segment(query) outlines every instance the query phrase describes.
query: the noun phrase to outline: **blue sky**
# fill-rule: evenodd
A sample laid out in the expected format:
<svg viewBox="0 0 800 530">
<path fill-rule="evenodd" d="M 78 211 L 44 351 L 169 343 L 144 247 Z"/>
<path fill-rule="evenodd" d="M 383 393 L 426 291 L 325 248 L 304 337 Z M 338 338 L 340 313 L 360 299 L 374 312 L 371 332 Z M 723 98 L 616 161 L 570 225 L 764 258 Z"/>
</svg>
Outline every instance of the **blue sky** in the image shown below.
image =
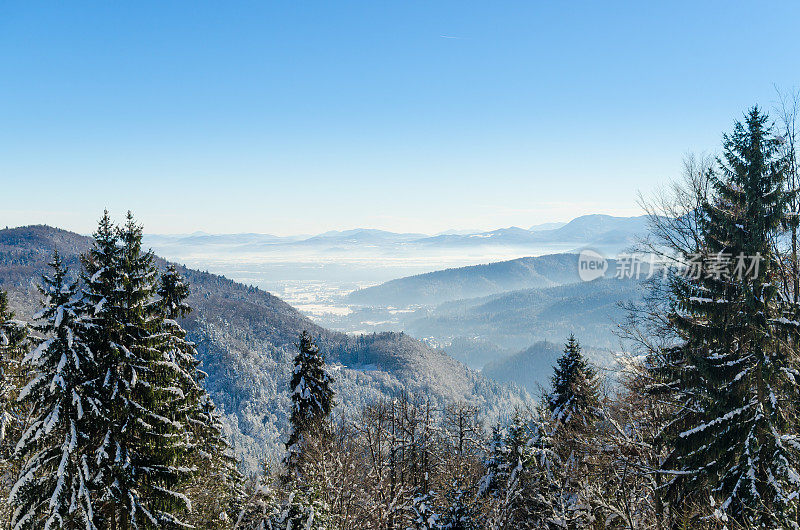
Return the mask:
<svg viewBox="0 0 800 530">
<path fill-rule="evenodd" d="M 401 231 L 435 232 L 449 228 L 493 228 L 567 219 L 587 213 L 636 214 L 636 192 L 648 193 L 680 172 L 681 159 L 688 151 L 715 151 L 722 133 L 753 103 L 769 108 L 775 103 L 774 85 L 788 88 L 800 86 L 800 4 L 793 2 L 374 2 L 194 2 L 65 2 L 7 1 L 0 3 L 0 184 L 4 194 L 0 225 L 46 223 L 88 233 L 106 206 L 119 219 L 130 208 L 152 233 L 218 232 L 309 233 L 362 226 Z"/>
</svg>

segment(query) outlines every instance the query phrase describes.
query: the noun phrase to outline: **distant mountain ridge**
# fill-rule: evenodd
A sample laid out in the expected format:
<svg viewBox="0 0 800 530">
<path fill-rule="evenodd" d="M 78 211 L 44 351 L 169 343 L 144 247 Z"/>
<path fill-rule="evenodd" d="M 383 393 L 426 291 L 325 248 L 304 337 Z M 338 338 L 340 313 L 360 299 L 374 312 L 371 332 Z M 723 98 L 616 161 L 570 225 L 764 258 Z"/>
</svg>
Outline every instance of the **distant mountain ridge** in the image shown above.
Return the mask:
<svg viewBox="0 0 800 530">
<path fill-rule="evenodd" d="M 573 333 L 599 356 L 595 360 L 604 366 L 613 361 L 606 352 L 618 346 L 619 340 L 615 334 L 616 324 L 625 320 L 626 313 L 620 302 L 639 301 L 644 291 L 639 281 L 631 278 L 617 278 L 617 259 L 608 259 L 604 277 L 586 283 L 579 278 L 577 254 L 566 253 L 524 258 L 442 270 L 401 278 L 352 292 L 346 298 L 355 312 L 340 320 L 371 318 L 378 321 L 396 312 L 399 316 L 392 329 L 401 329 L 445 351 L 474 369 L 484 369 L 493 362 L 519 350 L 522 346 L 543 341 L 558 343 Z M 540 373 L 527 373 L 523 376 L 530 380 L 542 377 Z"/>
<path fill-rule="evenodd" d="M 550 222 L 534 225 L 528 228 L 528 230 L 533 232 L 536 231 L 548 230 L 557 229 L 562 227 L 568 223 L 565 222 Z"/>
<path fill-rule="evenodd" d="M 401 391 L 428 396 L 437 401 L 464 400 L 475 404 L 490 415 L 524 402 L 525 395 L 489 380 L 440 351 L 436 351 L 403 333 L 385 333 L 355 337 L 324 329 L 275 296 L 217 275 L 181 268 L 192 288 L 188 302 L 196 309 L 183 321 L 191 339 L 196 343 L 203 368 L 209 375 L 205 384 L 222 414 L 226 429 L 248 470 L 255 470 L 264 457 L 273 456 L 288 420 L 289 407 L 287 386 L 298 333 L 307 329 L 318 339 L 321 349 L 336 368 L 336 389 L 340 410 L 351 411 L 377 398 L 394 396 Z M 79 255 L 89 247 L 91 239 L 67 231 L 40 225 L 0 230 L 0 288 L 9 292 L 11 304 L 22 318 L 28 318 L 38 307 L 37 284 L 54 250 L 58 250 L 73 272 L 78 271 Z M 158 265 L 162 268 L 167 263 L 159 258 Z"/>
<path fill-rule="evenodd" d="M 598 242 L 619 245 L 632 242 L 638 236 L 646 232 L 647 216 L 619 217 L 601 214 L 579 216 L 567 223 L 543 223 L 529 228 L 509 227 L 487 231 L 447 230 L 433 236 L 419 233 L 398 233 L 377 229 L 361 228 L 339 231 L 331 231 L 311 236 L 275 236 L 267 234 L 207 234 L 203 233 L 180 236 L 160 235 L 147 235 L 145 241 L 156 246 L 194 246 L 213 245 L 234 247 L 244 252 L 248 252 L 286 246 L 304 248 L 309 247 L 375 245 L 390 248 L 398 247 L 406 249 L 425 248 L 460 248 L 478 246 L 538 246 L 550 244 L 571 244 L 577 247 Z"/>
<path fill-rule="evenodd" d="M 585 345 L 603 348 L 614 348 L 619 342 L 614 334 L 615 324 L 624 320 L 626 313 L 618 302 L 639 301 L 644 292 L 640 283 L 632 279 L 605 278 L 587 282 L 572 283 L 551 287 L 511 291 L 490 296 L 447 302 L 427 311 L 423 317 L 411 316 L 405 323 L 406 331 L 416 337 L 435 337 L 440 342 L 448 342 L 453 337 L 479 337 L 502 348 L 514 350 L 522 345 L 544 340 L 560 342 L 573 332 Z"/>
<path fill-rule="evenodd" d="M 424 234 L 410 233 L 397 233 L 374 229 L 355 229 L 343 231 L 330 231 L 296 242 L 301 245 L 316 244 L 323 242 L 336 244 L 349 243 L 351 244 L 364 243 L 368 244 L 373 243 L 413 241 L 426 237 Z"/>
<path fill-rule="evenodd" d="M 536 257 L 528 257 L 493 263 L 448 269 L 392 280 L 379 285 L 354 291 L 347 296 L 348 302 L 378 306 L 436 305 L 448 301 L 486 296 L 514 290 L 555 286 L 579 281 L 577 264 L 578 256 L 573 254 L 554 254 Z"/>
<path fill-rule="evenodd" d="M 621 237 L 627 237 L 647 233 L 649 218 L 645 215 L 634 217 L 620 217 L 598 214 L 592 214 L 579 217 L 574 219 L 562 227 L 551 230 L 541 231 L 538 235 L 566 241 L 588 241 L 601 236 L 607 236 L 611 234 Z"/>
<path fill-rule="evenodd" d="M 486 243 L 505 245 L 532 245 L 553 243 L 582 245 L 596 243 L 630 244 L 647 232 L 649 220 L 647 216 L 627 217 L 618 217 L 601 214 L 592 214 L 578 217 L 561 226 L 554 225 L 537 225 L 528 230 L 517 227 L 510 227 L 472 235 L 450 235 L 436 236 L 417 241 L 418 244 L 429 244 L 446 242 L 451 245 L 474 245 L 482 239 Z"/>
</svg>

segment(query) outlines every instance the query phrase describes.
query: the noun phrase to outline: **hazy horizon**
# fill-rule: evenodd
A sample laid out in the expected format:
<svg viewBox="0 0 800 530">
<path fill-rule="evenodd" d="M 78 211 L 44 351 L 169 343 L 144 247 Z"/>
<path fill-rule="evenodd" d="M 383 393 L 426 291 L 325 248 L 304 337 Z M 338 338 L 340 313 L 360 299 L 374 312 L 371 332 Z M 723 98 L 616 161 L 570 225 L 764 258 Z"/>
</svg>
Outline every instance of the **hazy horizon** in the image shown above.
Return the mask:
<svg viewBox="0 0 800 530">
<path fill-rule="evenodd" d="M 139 223 L 144 225 L 145 231 L 145 236 L 186 237 L 198 235 L 206 235 L 217 236 L 250 234 L 288 238 L 302 238 L 313 237 L 328 233 L 362 230 L 375 230 L 400 234 L 417 234 L 425 236 L 435 236 L 445 234 L 449 232 L 468 233 L 482 233 L 505 229 L 516 228 L 527 230 L 534 226 L 549 224 L 557 224 L 564 225 L 580 217 L 591 215 L 607 215 L 613 217 L 636 217 L 644 215 L 644 211 L 634 211 L 627 215 L 615 213 L 595 212 L 588 212 L 568 218 L 556 219 L 546 219 L 542 221 L 536 221 L 523 225 L 515 225 L 476 227 L 468 227 L 450 226 L 440 230 L 423 232 L 407 230 L 394 230 L 380 227 L 363 225 L 330 228 L 314 233 L 299 233 L 276 230 L 270 231 L 213 232 L 200 229 L 189 232 L 153 232 L 149 230 L 145 222 L 133 211 L 134 216 Z M 67 226 L 63 226 L 42 222 L 34 222 L 18 224 L 7 224 L 4 228 L 18 228 L 26 226 L 43 224 L 89 236 L 93 233 L 101 214 L 97 216 L 95 223 L 90 229 L 83 231 L 77 230 Z M 127 212 L 109 212 L 113 220 L 117 222 L 122 222 Z"/>
</svg>

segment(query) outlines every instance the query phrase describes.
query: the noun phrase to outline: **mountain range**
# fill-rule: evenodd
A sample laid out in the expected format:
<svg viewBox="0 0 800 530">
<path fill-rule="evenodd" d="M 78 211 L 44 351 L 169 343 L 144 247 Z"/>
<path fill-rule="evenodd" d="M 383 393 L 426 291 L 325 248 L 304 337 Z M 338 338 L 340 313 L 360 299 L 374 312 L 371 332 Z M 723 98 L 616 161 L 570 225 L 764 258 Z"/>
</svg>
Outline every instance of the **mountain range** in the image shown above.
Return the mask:
<svg viewBox="0 0 800 530">
<path fill-rule="evenodd" d="M 619 261 L 609 258 L 604 276 L 589 282 L 581 281 L 578 272 L 579 255 L 566 253 L 522 258 L 479 265 L 454 268 L 400 278 L 349 293 L 345 298 L 351 311 L 346 314 L 327 318 L 328 324 L 338 329 L 379 331 L 402 330 L 438 348 L 443 348 L 452 356 L 473 368 L 486 370 L 491 363 L 504 358 L 541 341 L 559 344 L 572 332 L 586 347 L 593 361 L 608 368 L 615 362 L 610 352 L 620 345 L 615 326 L 627 318 L 626 309 L 619 303 L 640 301 L 645 290 L 637 279 L 617 276 Z M 552 366 L 545 362 L 536 365 L 541 373 L 519 375 L 527 381 L 549 376 Z M 495 370 L 491 378 L 506 382 L 516 382 L 516 379 L 501 378 Z"/>
<path fill-rule="evenodd" d="M 404 307 L 416 305 L 436 305 L 448 301 L 485 296 L 521 289 L 548 287 L 581 281 L 578 275 L 578 256 L 574 254 L 552 254 L 464 267 L 452 268 L 393 280 L 374 286 L 354 291 L 347 296 L 347 300 L 352 303 L 373 306 L 385 306 Z"/>
<path fill-rule="evenodd" d="M 565 250 L 579 248 L 586 245 L 599 244 L 621 248 L 632 243 L 647 230 L 647 216 L 617 217 L 599 214 L 579 216 L 567 223 L 546 223 L 526 228 L 511 227 L 488 231 L 471 231 L 453 230 L 445 231 L 433 236 L 415 233 L 397 233 L 388 231 L 364 228 L 340 231 L 331 231 L 312 236 L 296 236 L 282 237 L 265 234 L 231 234 L 151 235 L 146 237 L 146 242 L 155 248 L 170 248 L 174 250 L 181 247 L 200 248 L 207 246 L 226 247 L 228 251 L 255 252 L 273 250 L 280 248 L 291 249 L 354 247 L 369 245 L 380 248 L 413 251 L 435 248 L 439 249 L 490 246 L 535 248 L 553 245 L 564 246 Z"/>
<path fill-rule="evenodd" d="M 281 435 L 288 422 L 289 405 L 287 388 L 298 334 L 307 329 L 317 340 L 334 372 L 339 412 L 353 412 L 375 399 L 391 397 L 403 391 L 439 402 L 464 400 L 480 407 L 488 417 L 507 411 L 529 399 L 525 392 L 494 382 L 442 352 L 431 348 L 403 333 L 385 333 L 351 336 L 321 328 L 281 299 L 259 289 L 238 283 L 221 276 L 183 267 L 181 271 L 192 286 L 188 302 L 196 309 L 183 322 L 191 340 L 195 342 L 203 370 L 209 374 L 204 384 L 220 410 L 226 430 L 247 470 L 254 471 L 265 458 L 276 458 L 280 450 Z M 59 252 L 74 273 L 79 269 L 79 255 L 89 247 L 91 239 L 71 232 L 40 225 L 0 230 L 0 289 L 8 291 L 11 305 L 24 320 L 37 310 L 39 297 L 36 288 L 54 250 Z M 167 262 L 158 258 L 158 265 L 163 268 Z"/>
<path fill-rule="evenodd" d="M 475 368 L 480 368 L 494 360 L 528 345 L 544 340 L 560 344 L 572 333 L 585 345 L 592 348 L 592 362 L 608 367 L 614 362 L 609 352 L 620 344 L 615 334 L 616 324 L 624 321 L 627 314 L 619 302 L 636 302 L 641 300 L 643 289 L 641 283 L 632 279 L 601 278 L 590 282 L 581 282 L 542 288 L 516 290 L 489 296 L 446 302 L 434 308 L 409 314 L 402 322 L 402 328 L 413 336 L 422 338 L 447 350 L 451 355 Z"/>
</svg>

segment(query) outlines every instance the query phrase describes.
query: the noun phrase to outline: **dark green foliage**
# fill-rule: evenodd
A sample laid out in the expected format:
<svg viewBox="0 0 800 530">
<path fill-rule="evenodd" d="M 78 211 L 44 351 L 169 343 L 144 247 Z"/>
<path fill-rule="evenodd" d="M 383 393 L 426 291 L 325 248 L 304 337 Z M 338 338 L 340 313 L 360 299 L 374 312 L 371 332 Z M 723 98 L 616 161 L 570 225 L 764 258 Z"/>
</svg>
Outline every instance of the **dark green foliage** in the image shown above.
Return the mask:
<svg viewBox="0 0 800 530">
<path fill-rule="evenodd" d="M 535 480 L 536 469 L 531 446 L 533 442 L 530 426 L 521 413 L 517 410 L 508 425 L 502 428 L 498 425 L 494 427 L 486 468 L 486 474 L 481 481 L 479 493 L 490 497 L 494 508 L 487 518 L 490 527 L 534 528 L 538 520 L 533 515 L 534 506 L 528 490 Z"/>
<path fill-rule="evenodd" d="M 456 487 L 447 494 L 446 499 L 446 505 L 441 518 L 441 524 L 440 528 L 443 530 L 477 530 L 482 527 L 481 524 L 482 515 L 478 509 L 474 498 L 474 494 Z"/>
<path fill-rule="evenodd" d="M 252 529 L 272 529 L 337 530 L 336 518 L 320 493 L 321 488 L 319 484 L 309 482 L 300 487 L 290 487 L 284 491 L 273 489 L 268 483 L 255 492 L 247 506 L 238 517 L 235 528 Z"/>
<path fill-rule="evenodd" d="M 583 499 L 581 489 L 587 476 L 585 471 L 574 464 L 580 460 L 575 454 L 577 448 L 564 437 L 565 429 L 549 417 L 546 411 L 540 409 L 529 415 L 517 411 L 507 426 L 495 428 L 487 466 L 487 473 L 481 483 L 480 493 L 487 494 L 492 500 L 486 524 L 490 528 L 552 529 L 563 528 L 586 528 L 592 520 L 590 510 Z M 561 452 L 569 453 L 567 458 L 562 457 Z"/>
<path fill-rule="evenodd" d="M 169 401 L 173 398 L 179 369 L 165 354 L 168 342 L 163 330 L 163 315 L 155 298 L 158 277 L 151 253 L 141 251 L 142 232 L 129 213 L 125 227 L 114 229 L 107 212 L 100 222 L 93 246 L 85 259 L 84 288 L 86 310 L 91 328 L 89 343 L 98 363 L 100 392 L 99 406 L 101 419 L 96 428 L 98 438 L 96 482 L 99 526 L 129 525 L 139 528 L 171 527 L 180 525 L 180 515 L 187 508 L 188 500 L 176 490 L 187 477 L 189 469 L 183 466 L 187 443 L 183 425 L 171 418 Z"/>
<path fill-rule="evenodd" d="M 525 524 L 529 514 L 529 498 L 524 494 L 528 484 L 533 463 L 530 449 L 531 435 L 527 421 L 518 410 L 506 428 L 494 427 L 489 455 L 486 465 L 487 471 L 481 482 L 480 493 L 488 495 L 495 500 L 496 512 L 490 518 L 493 524 L 511 527 L 529 528 Z"/>
<path fill-rule="evenodd" d="M 159 277 L 152 254 L 141 249 L 142 231 L 129 213 L 125 226 L 116 229 L 106 212 L 101 220 L 93 244 L 83 259 L 82 292 L 70 281 L 58 253 L 52 263 L 53 278 L 44 278 L 45 309 L 40 313 L 37 329 L 44 337 L 42 344 L 24 359 L 36 373 L 21 394 L 22 404 L 29 410 L 30 426 L 19 439 L 17 456 L 25 462 L 10 498 L 16 507 L 14 524 L 19 528 L 181 528 L 190 522 L 204 528 L 225 527 L 239 508 L 242 478 L 225 440 L 213 404 L 200 383 L 205 374 L 199 370 L 194 347 L 176 319 L 189 314 L 188 287 L 173 267 Z M 197 503 L 190 515 L 190 496 Z"/>
<path fill-rule="evenodd" d="M 664 361 L 654 369 L 654 377 L 676 391 L 684 405 L 666 429 L 664 439 L 674 448 L 664 466 L 681 472 L 670 483 L 674 504 L 690 497 L 708 499 L 709 492 L 717 501 L 717 515 L 734 519 L 738 524 L 756 527 L 786 527 L 795 519 L 798 489 L 798 442 L 796 438 L 798 390 L 797 352 L 798 338 L 797 307 L 777 293 L 778 263 L 773 247 L 789 196 L 783 185 L 786 162 L 778 153 L 778 144 L 764 114 L 755 108 L 748 113 L 744 123 L 737 123 L 732 134 L 724 136 L 724 153 L 717 173 L 711 176 L 713 191 L 702 207 L 702 240 L 697 250 L 702 273 L 674 279 L 670 323 L 682 342 L 665 353 Z M 736 274 L 737 256 L 760 257 L 758 269 Z M 716 273 L 722 261 L 724 274 Z"/>
<path fill-rule="evenodd" d="M 187 485 L 187 494 L 192 500 L 192 512 L 188 519 L 196 526 L 211 528 L 213 524 L 224 526 L 238 511 L 238 503 L 243 494 L 241 490 L 243 478 L 237 468 L 237 463 L 222 433 L 222 425 L 217 415 L 212 401 L 201 385 L 206 375 L 200 368 L 194 344 L 186 339 L 186 332 L 176 320 L 191 313 L 191 308 L 186 302 L 189 292 L 189 286 L 174 266 L 170 265 L 161 276 L 158 291 L 160 312 L 164 315 L 163 332 L 166 337 L 163 364 L 169 367 L 176 377 L 176 386 L 170 389 L 173 395 L 168 401 L 170 418 L 184 426 L 187 441 L 185 462 L 196 471 Z"/>
<path fill-rule="evenodd" d="M 441 527 L 439 514 L 434 503 L 435 496 L 433 492 L 421 492 L 412 499 L 411 504 L 412 517 L 410 529 L 417 530 L 439 530 Z"/>
<path fill-rule="evenodd" d="M 492 434 L 488 449 L 488 456 L 485 462 L 486 472 L 481 481 L 479 492 L 482 495 L 488 495 L 494 498 L 499 498 L 502 493 L 502 489 L 507 482 L 513 468 L 509 449 L 505 442 L 503 429 L 498 425 L 492 426 Z"/>
<path fill-rule="evenodd" d="M 304 433 L 313 428 L 317 427 L 330 413 L 334 404 L 334 394 L 331 387 L 333 380 L 326 371 L 324 358 L 308 332 L 304 331 L 301 335 L 298 347 L 299 351 L 294 360 L 294 366 L 290 385 L 292 406 L 291 413 L 291 429 L 287 443 L 287 465 L 290 469 L 294 467 L 302 447 Z"/>
<path fill-rule="evenodd" d="M 596 372 L 588 363 L 582 354 L 580 345 L 574 335 L 570 335 L 563 351 L 563 355 L 558 359 L 552 380 L 552 392 L 549 397 L 548 402 L 552 416 L 559 423 L 569 425 L 576 423 L 585 425 L 591 423 L 595 415 L 599 402 L 598 380 Z"/>
</svg>

